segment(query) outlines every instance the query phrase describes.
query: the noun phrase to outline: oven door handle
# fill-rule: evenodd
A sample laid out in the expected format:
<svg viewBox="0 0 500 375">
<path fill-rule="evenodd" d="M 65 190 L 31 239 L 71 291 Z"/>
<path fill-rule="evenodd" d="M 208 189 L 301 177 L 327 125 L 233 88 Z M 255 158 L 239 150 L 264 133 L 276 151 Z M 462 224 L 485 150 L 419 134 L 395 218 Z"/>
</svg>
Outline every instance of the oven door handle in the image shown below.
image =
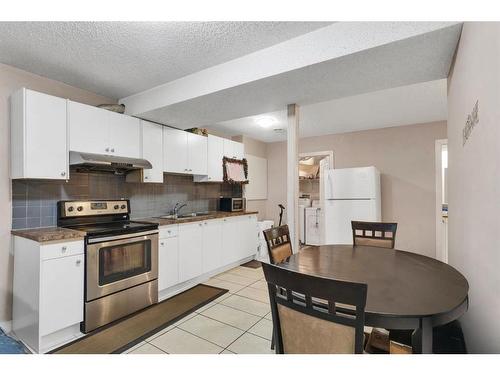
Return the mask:
<svg viewBox="0 0 500 375">
<path fill-rule="evenodd" d="M 121 239 L 125 239 L 137 237 L 142 237 L 142 236 L 158 234 L 158 230 L 153 230 L 149 231 L 139 232 L 121 235 L 116 235 L 104 237 L 90 238 L 87 241 L 87 243 L 92 244 L 96 243 L 112 241 Z"/>
</svg>

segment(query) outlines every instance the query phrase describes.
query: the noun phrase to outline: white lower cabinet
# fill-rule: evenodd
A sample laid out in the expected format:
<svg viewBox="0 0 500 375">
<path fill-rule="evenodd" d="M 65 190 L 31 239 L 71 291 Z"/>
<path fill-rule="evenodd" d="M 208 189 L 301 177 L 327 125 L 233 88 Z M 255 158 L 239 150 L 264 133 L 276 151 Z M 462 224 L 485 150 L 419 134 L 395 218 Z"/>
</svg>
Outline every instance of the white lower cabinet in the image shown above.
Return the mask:
<svg viewBox="0 0 500 375">
<path fill-rule="evenodd" d="M 238 217 L 224 218 L 223 221 L 223 227 L 222 252 L 223 266 L 234 262 L 239 258 L 240 254 L 238 248 L 242 246 L 241 230 L 240 225 L 241 221 L 241 217 L 237 216 Z"/>
<path fill-rule="evenodd" d="M 161 291 L 179 283 L 179 245 L 178 236 L 173 237 L 160 238 L 159 242 L 159 256 L 158 289 Z"/>
<path fill-rule="evenodd" d="M 209 272 L 222 266 L 222 220 L 208 220 L 203 222 L 203 245 L 202 249 L 203 257 L 203 273 Z"/>
<path fill-rule="evenodd" d="M 83 286 L 84 272 L 84 254 L 76 255 L 42 261 L 40 280 L 41 285 L 40 294 L 40 335 L 44 336 L 83 321 L 83 306 L 84 290 Z"/>
<path fill-rule="evenodd" d="M 195 223 L 190 223 L 179 225 L 179 283 L 201 275 L 203 270 L 203 266 L 202 262 L 203 256 L 202 250 L 203 242 L 203 222 L 193 222 Z"/>
<path fill-rule="evenodd" d="M 72 340 L 81 335 L 79 324 L 83 321 L 84 299 L 84 245 L 82 240 L 60 243 L 46 244 L 23 238 L 14 235 L 14 269 L 13 292 L 13 318 L 12 327 L 15 334 L 18 338 L 35 352 L 45 352 L 57 346 Z"/>
</svg>

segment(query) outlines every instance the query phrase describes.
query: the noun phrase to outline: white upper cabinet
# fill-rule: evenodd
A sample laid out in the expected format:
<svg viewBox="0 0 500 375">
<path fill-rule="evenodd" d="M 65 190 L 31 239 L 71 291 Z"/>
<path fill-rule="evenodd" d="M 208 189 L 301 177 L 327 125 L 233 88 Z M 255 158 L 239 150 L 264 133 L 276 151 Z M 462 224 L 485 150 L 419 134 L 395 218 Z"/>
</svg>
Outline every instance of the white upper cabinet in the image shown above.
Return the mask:
<svg viewBox="0 0 500 375">
<path fill-rule="evenodd" d="M 207 155 L 208 151 L 207 146 L 207 137 L 191 133 L 186 132 L 188 137 L 187 136 L 188 144 L 188 168 L 190 174 L 199 175 L 207 175 Z"/>
<path fill-rule="evenodd" d="M 179 130 L 165 127 L 163 130 L 164 150 L 164 172 L 203 175 L 207 175 L 207 137 L 202 136 Z"/>
<path fill-rule="evenodd" d="M 102 109 L 68 100 L 69 141 L 69 147 L 70 151 L 74 151 L 98 154 L 105 154 L 109 153 L 110 149 L 108 142 L 109 134 L 105 116 L 103 116 Z"/>
<path fill-rule="evenodd" d="M 23 88 L 11 95 L 11 175 L 12 179 L 23 178 L 56 179 L 69 179 L 66 118 L 67 114 L 67 100 Z"/>
<path fill-rule="evenodd" d="M 141 121 L 142 129 L 142 158 L 148 160 L 152 165 L 152 169 L 147 169 L 143 170 L 143 182 L 150 182 L 163 183 L 163 126 L 153 123 L 145 121 Z"/>
<path fill-rule="evenodd" d="M 109 141 L 110 150 L 113 155 L 132 158 L 141 158 L 141 120 L 133 117 L 120 114 L 107 110 L 103 110 L 108 119 Z"/>
<path fill-rule="evenodd" d="M 172 173 L 189 173 L 188 168 L 188 159 L 187 136 L 187 132 L 175 129 L 164 127 L 163 132 L 164 156 L 164 171 Z"/>
<path fill-rule="evenodd" d="M 243 159 L 244 157 L 244 146 L 242 143 L 233 141 L 228 139 L 224 139 L 223 142 L 224 156 L 230 158 L 239 159 Z"/>
<path fill-rule="evenodd" d="M 223 157 L 224 155 L 223 138 L 211 135 L 208 135 L 207 142 L 207 176 L 195 176 L 195 182 L 223 182 Z"/>
<path fill-rule="evenodd" d="M 69 150 L 74 151 L 98 154 L 105 154 L 133 158 L 140 158 L 141 154 L 141 128 L 139 119 L 91 106 L 75 102 L 69 101 L 68 111 L 69 129 Z"/>
</svg>

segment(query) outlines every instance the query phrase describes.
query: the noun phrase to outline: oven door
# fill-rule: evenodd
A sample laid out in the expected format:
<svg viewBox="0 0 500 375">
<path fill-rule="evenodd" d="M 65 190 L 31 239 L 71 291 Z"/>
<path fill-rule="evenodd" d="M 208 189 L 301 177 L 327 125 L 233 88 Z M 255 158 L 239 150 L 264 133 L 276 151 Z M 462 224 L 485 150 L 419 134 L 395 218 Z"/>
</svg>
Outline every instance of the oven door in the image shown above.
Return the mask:
<svg viewBox="0 0 500 375">
<path fill-rule="evenodd" d="M 144 233 L 139 233 L 88 240 L 86 251 L 86 302 L 90 301 L 158 278 L 158 231 Z"/>
</svg>

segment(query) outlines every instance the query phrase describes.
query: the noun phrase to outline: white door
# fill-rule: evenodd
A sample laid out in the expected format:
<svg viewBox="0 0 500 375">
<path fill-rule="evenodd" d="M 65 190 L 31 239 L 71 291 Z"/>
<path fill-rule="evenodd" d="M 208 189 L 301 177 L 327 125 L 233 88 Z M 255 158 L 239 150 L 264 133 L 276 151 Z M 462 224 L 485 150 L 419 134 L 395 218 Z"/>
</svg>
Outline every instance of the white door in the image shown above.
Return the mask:
<svg viewBox="0 0 500 375">
<path fill-rule="evenodd" d="M 163 183 L 163 177 L 163 126 L 145 121 L 141 121 L 142 127 L 142 158 L 148 160 L 152 165 L 152 169 L 146 169 L 143 171 L 144 175 L 144 182 L 150 182 Z"/>
<path fill-rule="evenodd" d="M 222 266 L 222 220 L 208 220 L 203 223 L 203 273 L 209 272 L 214 270 Z"/>
<path fill-rule="evenodd" d="M 222 264 L 227 265 L 234 262 L 239 259 L 240 253 L 238 249 L 241 248 L 241 233 L 239 233 L 239 227 L 237 217 L 223 219 L 222 230 Z"/>
<path fill-rule="evenodd" d="M 233 158 L 234 158 L 233 145 L 233 141 L 224 138 L 223 141 L 223 149 L 224 157 Z"/>
<path fill-rule="evenodd" d="M 163 130 L 163 137 L 164 171 L 172 173 L 188 173 L 188 159 L 187 132 L 175 129 L 164 127 Z"/>
<path fill-rule="evenodd" d="M 163 290 L 175 285 L 179 282 L 179 267 L 178 263 L 179 261 L 178 257 L 179 253 L 178 242 L 178 237 L 169 237 L 171 238 L 160 239 L 159 244 L 159 250 L 158 281 L 158 290 Z"/>
<path fill-rule="evenodd" d="M 377 213 L 377 204 L 376 200 L 326 200 L 324 206 L 325 234 L 325 244 L 352 244 L 352 234 L 351 221 L 380 221 L 380 217 Z M 309 242 L 306 232 L 306 241 Z"/>
<path fill-rule="evenodd" d="M 242 258 L 253 256 L 257 253 L 258 241 L 258 234 L 257 217 L 254 215 L 243 216 L 242 224 L 245 235 L 244 237 L 245 243 L 244 252 Z"/>
<path fill-rule="evenodd" d="M 25 150 L 26 154 L 25 167 L 26 167 L 25 176 L 32 178 L 55 179 L 69 179 L 68 162 L 67 135 L 67 100 L 29 90 L 26 90 L 25 107 L 25 123 L 26 139 Z"/>
<path fill-rule="evenodd" d="M 179 232 L 178 236 L 179 242 L 179 283 L 201 275 L 203 267 L 202 263 L 203 229 L 203 222 L 196 222 L 194 223 L 184 224 L 179 226 Z"/>
<path fill-rule="evenodd" d="M 223 166 L 224 146 L 223 139 L 215 136 L 209 135 L 208 138 L 208 159 L 207 157 L 208 165 L 207 164 L 208 180 L 213 181 L 219 182 L 223 181 Z"/>
<path fill-rule="evenodd" d="M 110 147 L 109 142 L 109 133 L 107 111 L 91 106 L 79 103 L 68 101 L 69 140 L 69 150 L 97 154 L 109 154 Z"/>
<path fill-rule="evenodd" d="M 106 111 L 107 113 L 109 128 L 109 133 L 110 151 L 112 155 L 133 158 L 140 158 L 141 154 L 141 127 L 140 120 L 136 118 L 112 112 L 113 111 Z"/>
<path fill-rule="evenodd" d="M 233 153 L 236 159 L 241 159 L 245 158 L 244 148 L 244 144 L 239 142 L 234 142 L 233 140 Z"/>
<path fill-rule="evenodd" d="M 84 254 L 42 261 L 41 267 L 40 284 L 40 335 L 43 336 L 78 323 L 83 321 L 84 297 Z"/>
<path fill-rule="evenodd" d="M 325 188 L 325 199 L 358 199 L 377 198 L 377 188 L 380 184 L 380 176 L 378 170 L 373 167 L 365 167 L 363 168 L 354 168 L 336 169 L 330 170 L 326 175 Z"/>
<path fill-rule="evenodd" d="M 207 175 L 207 159 L 208 155 L 207 142 L 207 137 L 191 133 L 186 132 L 187 136 L 188 150 L 188 171 L 190 174 L 201 175 Z"/>
</svg>

